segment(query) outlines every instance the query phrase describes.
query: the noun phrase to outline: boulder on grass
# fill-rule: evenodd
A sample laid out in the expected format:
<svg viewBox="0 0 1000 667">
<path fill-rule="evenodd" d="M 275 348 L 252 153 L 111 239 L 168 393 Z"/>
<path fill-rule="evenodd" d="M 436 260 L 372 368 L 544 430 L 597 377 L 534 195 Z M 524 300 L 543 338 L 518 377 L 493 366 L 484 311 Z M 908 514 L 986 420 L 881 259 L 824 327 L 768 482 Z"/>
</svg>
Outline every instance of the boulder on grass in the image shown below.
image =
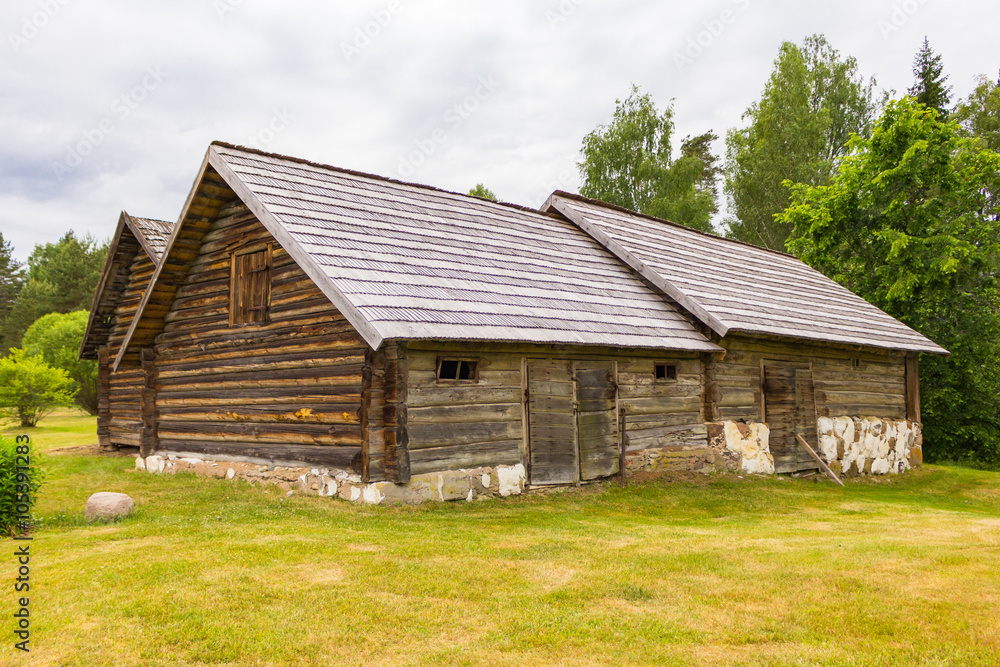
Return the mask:
<svg viewBox="0 0 1000 667">
<path fill-rule="evenodd" d="M 87 502 L 85 516 L 87 521 L 101 520 L 106 521 L 115 520 L 128 515 L 133 511 L 134 503 L 128 495 L 120 493 L 104 492 L 99 492 L 91 495 Z"/>
</svg>

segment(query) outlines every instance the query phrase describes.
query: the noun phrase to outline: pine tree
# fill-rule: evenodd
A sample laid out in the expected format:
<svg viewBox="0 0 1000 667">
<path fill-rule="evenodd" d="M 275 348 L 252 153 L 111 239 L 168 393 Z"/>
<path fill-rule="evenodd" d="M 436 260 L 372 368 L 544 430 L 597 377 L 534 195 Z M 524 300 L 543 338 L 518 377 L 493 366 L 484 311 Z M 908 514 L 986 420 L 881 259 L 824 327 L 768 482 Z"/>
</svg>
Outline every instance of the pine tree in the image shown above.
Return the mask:
<svg viewBox="0 0 1000 667">
<path fill-rule="evenodd" d="M 23 266 L 13 258 L 11 243 L 3 238 L 0 232 L 0 321 L 4 320 L 10 312 L 24 283 L 24 275 Z M 0 348 L 0 356 L 4 356 L 7 348 Z"/>
<path fill-rule="evenodd" d="M 928 38 L 925 36 L 922 47 L 915 56 L 913 63 L 914 84 L 907 92 L 920 103 L 937 111 L 944 119 L 948 114 L 948 107 L 950 103 L 952 87 L 945 85 L 949 76 L 943 74 L 942 57 L 931 49 Z"/>
</svg>

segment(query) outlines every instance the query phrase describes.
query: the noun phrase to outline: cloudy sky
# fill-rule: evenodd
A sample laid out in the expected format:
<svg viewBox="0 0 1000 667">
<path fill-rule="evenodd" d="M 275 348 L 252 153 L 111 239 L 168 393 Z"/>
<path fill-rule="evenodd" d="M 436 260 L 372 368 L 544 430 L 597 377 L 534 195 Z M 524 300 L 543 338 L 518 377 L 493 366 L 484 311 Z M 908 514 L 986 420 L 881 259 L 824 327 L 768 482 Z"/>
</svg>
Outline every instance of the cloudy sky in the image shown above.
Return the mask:
<svg viewBox="0 0 1000 667">
<path fill-rule="evenodd" d="M 674 100 L 678 138 L 712 129 L 722 137 L 761 92 L 780 43 L 822 32 L 840 52 L 856 56 L 864 75 L 875 75 L 881 87 L 903 93 L 912 82 L 911 61 L 925 34 L 942 57 L 957 96 L 969 94 L 978 73 L 995 77 L 1000 66 L 995 30 L 1000 26 L 1000 3 L 911 0 L 812 2 L 784 0 L 717 0 L 705 2 L 630 0 L 514 0 L 490 3 L 465 0 L 382 0 L 332 3 L 252 0 L 172 0 L 166 3 L 113 0 L 4 0 L 0 13 L 5 42 L 0 46 L 0 230 L 23 260 L 35 244 L 54 241 L 68 229 L 109 238 L 121 211 L 175 221 L 210 141 L 220 140 L 463 192 L 482 181 L 506 201 L 538 207 L 553 189 L 577 190 L 579 179 L 575 165 L 582 136 L 611 118 L 616 99 L 627 96 L 631 82 L 643 87 L 662 106 Z"/>
</svg>

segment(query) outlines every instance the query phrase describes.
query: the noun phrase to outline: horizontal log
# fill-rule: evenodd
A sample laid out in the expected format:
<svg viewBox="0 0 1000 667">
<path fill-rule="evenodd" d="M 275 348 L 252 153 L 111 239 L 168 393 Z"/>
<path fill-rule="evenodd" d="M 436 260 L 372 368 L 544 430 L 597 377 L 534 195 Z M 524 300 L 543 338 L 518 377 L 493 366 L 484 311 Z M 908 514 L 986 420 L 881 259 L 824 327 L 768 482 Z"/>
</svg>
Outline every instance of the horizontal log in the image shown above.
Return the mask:
<svg viewBox="0 0 1000 667">
<path fill-rule="evenodd" d="M 159 364 L 159 378 L 192 377 L 232 373 L 251 372 L 300 368 L 307 368 L 315 366 L 331 367 L 363 364 L 365 348 L 346 348 L 338 350 L 320 348 L 312 351 L 289 354 L 257 354 L 240 358 L 232 358 L 210 362 Z"/>
<path fill-rule="evenodd" d="M 509 440 L 497 442 L 476 443 L 465 445 L 437 447 L 410 451 L 410 466 L 411 474 L 420 474 L 451 470 L 470 469 L 503 465 L 515 465 L 521 462 L 520 440 Z"/>
<path fill-rule="evenodd" d="M 285 335 L 296 334 L 301 327 L 308 327 L 316 325 L 329 325 L 344 321 L 339 312 L 332 309 L 328 314 L 320 316 L 311 315 L 298 318 L 294 322 L 274 321 L 252 327 L 234 328 L 228 326 L 228 321 L 211 324 L 207 326 L 176 329 L 171 331 L 164 331 L 157 336 L 156 341 L 157 349 L 161 345 L 182 342 L 193 342 L 199 345 L 235 340 L 248 340 Z"/>
<path fill-rule="evenodd" d="M 521 371 L 513 371 L 493 370 L 485 369 L 479 369 L 478 380 L 474 386 L 521 386 Z M 435 371 L 429 370 L 417 371 L 410 368 L 409 373 L 409 387 L 419 389 L 430 387 L 458 386 L 438 382 Z"/>
<path fill-rule="evenodd" d="M 306 404 L 319 403 L 340 404 L 344 402 L 360 404 L 360 387 L 350 386 L 333 386 L 325 385 L 321 387 L 313 387 L 235 389 L 223 391 L 183 391 L 161 392 L 157 394 L 157 405 L 230 405 L 235 402 L 239 404 L 256 405 L 272 403 L 277 404 Z"/>
<path fill-rule="evenodd" d="M 426 385 L 419 387 L 409 386 L 407 402 L 411 410 L 416 407 L 433 406 L 512 403 L 521 403 L 522 390 L 519 384 L 515 386 L 493 386 L 471 385 L 464 386 L 452 385 Z"/>
<path fill-rule="evenodd" d="M 129 431 L 117 430 L 113 430 L 109 432 L 109 438 L 112 443 L 115 444 L 139 447 L 141 444 L 141 438 L 139 433 L 134 433 Z"/>
<path fill-rule="evenodd" d="M 574 410 L 575 403 L 571 395 L 559 396 L 552 396 L 541 394 L 532 394 L 527 402 L 528 408 L 533 413 L 549 412 L 570 413 Z"/>
<path fill-rule="evenodd" d="M 816 391 L 816 398 L 820 403 L 842 404 L 883 405 L 892 406 L 905 404 L 905 395 L 901 392 L 897 394 L 857 391 Z"/>
<path fill-rule="evenodd" d="M 671 447 L 679 446 L 697 448 L 707 447 L 708 443 L 706 434 L 703 430 L 693 429 L 689 431 L 679 431 L 655 437 L 639 437 L 629 436 L 627 451 L 632 452 L 647 449 Z"/>
<path fill-rule="evenodd" d="M 325 326 L 310 332 L 303 331 L 300 335 L 280 335 L 258 339 L 240 339 L 225 341 L 216 340 L 206 344 L 204 348 L 195 344 L 171 345 L 160 345 L 156 347 L 158 366 L 162 368 L 196 368 L 208 362 L 255 357 L 311 353 L 327 350 L 349 350 L 368 349 L 354 330 L 344 331 L 343 325 L 334 325 L 329 332 Z"/>
<path fill-rule="evenodd" d="M 188 394 L 194 392 L 228 392 L 232 390 L 270 390 L 274 389 L 285 390 L 296 388 L 306 393 L 317 393 L 320 388 L 347 387 L 359 393 L 362 380 L 361 375 L 338 375 L 331 372 L 319 374 L 315 377 L 295 377 L 284 379 L 269 379 L 260 374 L 242 374 L 247 379 L 220 381 L 211 381 L 211 378 L 198 378 L 198 381 L 187 381 L 174 384 L 157 384 L 156 388 L 166 394 Z"/>
<path fill-rule="evenodd" d="M 748 421 L 755 421 L 759 420 L 758 408 L 755 406 L 747 406 L 743 407 L 728 407 L 719 409 L 719 418 L 723 420 L 733 420 L 744 419 Z"/>
<path fill-rule="evenodd" d="M 159 444 L 160 450 L 218 456 L 235 456 L 255 458 L 275 462 L 301 462 L 327 467 L 351 470 L 357 473 L 361 473 L 361 446 L 332 447 L 328 446 L 286 445 L 255 442 L 215 442 L 160 438 Z"/>
<path fill-rule="evenodd" d="M 185 386 L 238 387 L 271 386 L 315 384 L 320 380 L 328 380 L 333 384 L 350 384 L 355 377 L 360 387 L 363 367 L 363 357 L 355 357 L 355 363 L 339 364 L 301 365 L 289 367 L 267 368 L 264 363 L 250 373 L 240 369 L 235 372 L 206 373 L 161 374 L 156 387 L 166 390 L 170 387 Z"/>
<path fill-rule="evenodd" d="M 631 415 L 654 414 L 666 414 L 678 412 L 687 412 L 698 411 L 701 407 L 701 397 L 658 397 L 646 399 L 631 399 L 624 401 L 620 401 L 620 405 L 626 409 L 627 413 Z"/>
<path fill-rule="evenodd" d="M 719 403 L 720 407 L 740 407 L 757 405 L 758 401 L 753 390 L 742 390 L 729 387 L 724 388 L 720 387 L 720 391 L 721 395 Z"/>
<path fill-rule="evenodd" d="M 521 422 L 491 422 L 487 423 L 408 423 L 409 447 L 411 451 L 422 448 L 449 445 L 464 445 L 476 443 L 505 441 L 521 438 Z"/>
<path fill-rule="evenodd" d="M 686 412 L 666 414 L 634 415 L 626 415 L 625 423 L 627 431 L 640 430 L 654 428 L 669 427 L 683 425 L 690 425 L 701 423 L 701 416 L 698 410 Z"/>
<path fill-rule="evenodd" d="M 336 409 L 343 406 L 316 404 L 305 405 L 253 406 L 242 405 L 222 406 L 212 409 L 202 405 L 192 406 L 164 406 L 160 400 L 158 407 L 162 419 L 173 421 L 198 421 L 209 422 L 222 421 L 294 423 L 341 424 L 360 424 L 358 410 Z"/>
<path fill-rule="evenodd" d="M 259 442 L 319 445 L 333 446 L 342 445 L 361 445 L 361 430 L 358 424 L 331 424 L 248 422 L 206 422 L 174 421 L 161 414 L 158 423 L 158 433 L 161 439 L 178 439 L 198 441 L 239 441 L 243 440 Z"/>
<path fill-rule="evenodd" d="M 702 423 L 690 423 L 671 426 L 665 426 L 650 428 L 632 429 L 627 431 L 630 439 L 635 439 L 639 440 L 651 438 L 660 438 L 677 434 L 707 437 L 707 427 Z"/>
<path fill-rule="evenodd" d="M 518 403 L 500 403 L 496 404 L 484 404 L 414 407 L 408 407 L 408 424 L 425 423 L 497 422 L 506 421 L 520 421 L 522 414 L 522 406 Z"/>
</svg>

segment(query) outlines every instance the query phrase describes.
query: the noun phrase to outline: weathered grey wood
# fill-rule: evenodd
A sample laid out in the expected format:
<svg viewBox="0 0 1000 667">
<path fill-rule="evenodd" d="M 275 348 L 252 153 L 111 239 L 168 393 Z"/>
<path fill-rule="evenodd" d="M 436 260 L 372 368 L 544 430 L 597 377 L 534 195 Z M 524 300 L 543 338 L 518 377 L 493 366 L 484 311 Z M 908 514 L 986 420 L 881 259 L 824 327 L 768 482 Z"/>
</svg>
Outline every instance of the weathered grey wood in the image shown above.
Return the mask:
<svg viewBox="0 0 1000 667">
<path fill-rule="evenodd" d="M 919 423 L 921 421 L 920 404 L 919 357 L 914 353 L 907 355 L 905 365 L 905 390 L 906 418 L 911 421 Z"/>
<path fill-rule="evenodd" d="M 571 361 L 529 359 L 527 363 L 528 381 L 528 420 L 528 435 L 531 476 L 530 483 L 535 484 L 577 483 L 580 479 L 580 467 L 575 424 L 575 392 Z M 531 407 L 534 402 L 544 402 L 549 410 L 538 410 Z"/>
<path fill-rule="evenodd" d="M 412 450 L 449 445 L 468 445 L 476 443 L 512 440 L 521 436 L 520 422 L 504 421 L 502 422 L 453 422 L 433 423 L 421 422 L 408 424 L 410 436 L 409 445 Z"/>
<path fill-rule="evenodd" d="M 158 449 L 159 432 L 155 398 L 157 377 L 156 371 L 155 354 L 151 348 L 144 348 L 140 353 L 141 364 L 144 377 L 144 385 L 141 390 L 140 399 L 142 426 L 140 432 L 140 454 L 145 457 Z"/>
<path fill-rule="evenodd" d="M 802 436 L 797 434 L 796 438 L 799 443 L 805 450 L 815 461 L 827 476 L 828 476 L 841 487 L 845 486 L 839 478 L 816 453 L 810 446 Z"/>
<path fill-rule="evenodd" d="M 783 336 L 891 349 L 946 353 L 939 346 L 794 257 L 726 239 L 563 192 L 555 192 L 542 209 L 565 216 L 720 336 L 733 332 L 754 332 L 762 335 Z"/>
<path fill-rule="evenodd" d="M 111 408 L 110 401 L 110 373 L 109 350 L 107 345 L 103 345 L 98 348 L 98 367 L 97 390 L 98 407 L 97 424 L 97 433 L 100 449 L 108 450 L 112 448 L 110 437 Z"/>
<path fill-rule="evenodd" d="M 454 445 L 429 448 L 410 449 L 411 474 L 416 474 L 461 469 L 474 469 L 480 467 L 493 467 L 499 465 L 515 465 L 521 461 L 520 440 L 505 440 L 503 441 L 478 443 L 473 446 L 463 445 Z"/>
<path fill-rule="evenodd" d="M 298 462 L 314 464 L 353 471 L 360 474 L 362 458 L 360 446 L 350 447 L 313 446 L 264 443 L 253 441 L 229 441 L 225 442 L 180 440 L 164 438 L 160 440 L 159 445 L 162 451 L 171 451 L 219 456 L 242 456 L 261 459 L 269 461 L 294 463 Z"/>
</svg>

